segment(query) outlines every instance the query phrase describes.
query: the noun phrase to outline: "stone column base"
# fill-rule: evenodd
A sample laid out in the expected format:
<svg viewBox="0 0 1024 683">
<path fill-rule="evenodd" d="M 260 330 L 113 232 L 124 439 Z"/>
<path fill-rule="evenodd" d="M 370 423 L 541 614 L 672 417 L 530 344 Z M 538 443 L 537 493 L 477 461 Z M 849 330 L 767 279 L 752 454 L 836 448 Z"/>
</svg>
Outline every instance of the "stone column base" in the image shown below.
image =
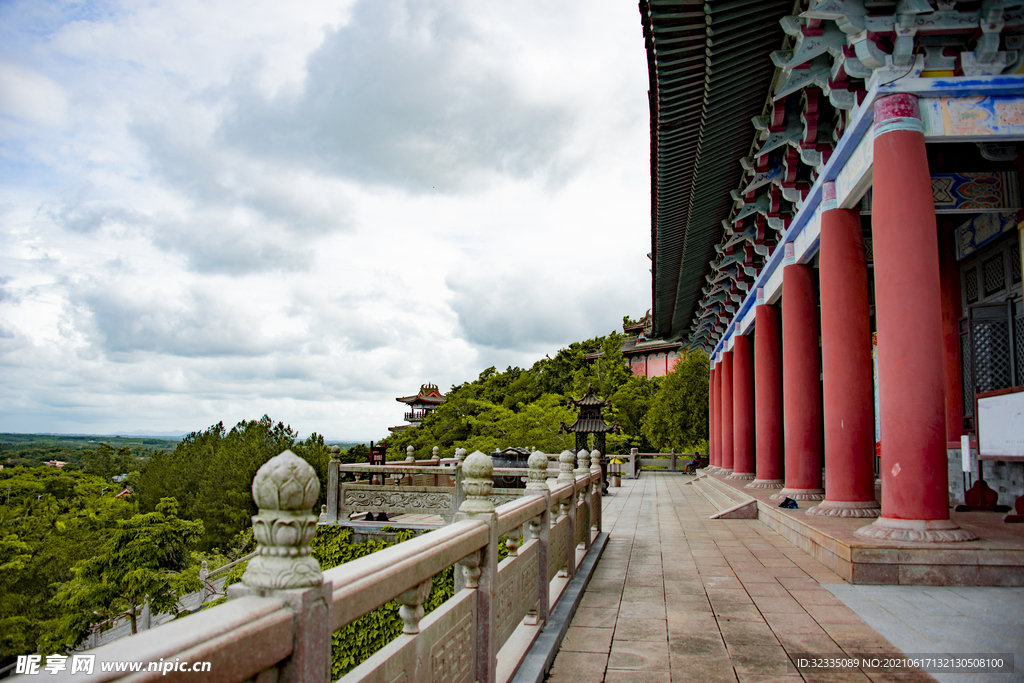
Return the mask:
<svg viewBox="0 0 1024 683">
<path fill-rule="evenodd" d="M 817 506 L 810 508 L 806 511 L 808 515 L 845 517 L 850 518 L 873 518 L 880 516 L 880 505 L 876 500 L 856 502 L 852 501 L 833 501 L 825 500 Z"/>
<path fill-rule="evenodd" d="M 766 480 L 768 479 L 756 479 L 745 486 L 745 488 L 754 489 L 780 489 L 784 487 L 784 481 L 780 479 Z"/>
<path fill-rule="evenodd" d="M 794 500 L 801 501 L 813 501 L 824 500 L 825 496 L 825 490 L 820 488 L 814 489 L 795 489 L 783 488 L 780 492 L 770 496 L 769 499 L 774 500 L 782 500 L 788 497 Z"/>
<path fill-rule="evenodd" d="M 718 466 L 710 465 L 705 468 L 705 472 L 709 474 L 714 474 L 718 472 L 720 468 Z"/>
<path fill-rule="evenodd" d="M 734 471 L 733 473 L 726 478 L 733 480 L 751 480 L 755 479 L 755 474 L 751 473 L 739 473 Z"/>
<path fill-rule="evenodd" d="M 719 468 L 717 474 L 728 476 L 733 474 L 734 470 L 733 469 L 729 469 Z"/>
<path fill-rule="evenodd" d="M 860 528 L 855 533 L 857 537 L 879 540 L 929 542 L 957 542 L 977 540 L 977 536 L 971 532 L 960 528 L 953 520 L 903 520 L 880 517 L 871 524 Z"/>
</svg>

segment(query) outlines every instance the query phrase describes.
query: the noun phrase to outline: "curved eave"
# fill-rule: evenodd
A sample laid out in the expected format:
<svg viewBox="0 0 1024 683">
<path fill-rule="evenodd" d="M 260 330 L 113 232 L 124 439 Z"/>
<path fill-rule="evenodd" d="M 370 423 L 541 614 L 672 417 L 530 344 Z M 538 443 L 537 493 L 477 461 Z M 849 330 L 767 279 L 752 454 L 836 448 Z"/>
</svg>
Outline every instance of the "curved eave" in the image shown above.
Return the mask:
<svg viewBox="0 0 1024 683">
<path fill-rule="evenodd" d="M 649 67 L 650 92 L 652 240 L 652 296 L 654 335 L 675 341 L 686 334 L 701 295 L 704 277 L 715 254 L 713 246 L 722 239 L 721 220 L 727 217 L 733 202 L 728 192 L 739 186 L 743 172 L 739 160 L 749 152 L 754 131 L 750 119 L 762 112 L 775 70 L 768 54 L 781 45 L 784 35 L 778 20 L 792 12 L 793 0 L 711 0 L 707 3 L 672 0 L 647 0 L 640 3 Z"/>
</svg>

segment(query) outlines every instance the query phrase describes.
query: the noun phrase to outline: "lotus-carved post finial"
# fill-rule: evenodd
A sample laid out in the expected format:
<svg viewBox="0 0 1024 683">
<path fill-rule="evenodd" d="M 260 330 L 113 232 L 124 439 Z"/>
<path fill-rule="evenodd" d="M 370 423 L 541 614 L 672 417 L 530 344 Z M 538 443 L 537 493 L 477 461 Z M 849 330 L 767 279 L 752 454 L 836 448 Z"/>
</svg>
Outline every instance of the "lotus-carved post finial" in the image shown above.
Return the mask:
<svg viewBox="0 0 1024 683">
<path fill-rule="evenodd" d="M 589 459 L 590 457 L 588 451 L 584 448 L 579 451 L 577 455 L 577 466 L 574 472 L 577 476 L 589 474 Z"/>
<path fill-rule="evenodd" d="M 415 462 L 415 454 L 414 456 L 415 451 L 414 447 L 410 444 L 406 450 L 407 455 L 406 460 L 408 462 Z"/>
<path fill-rule="evenodd" d="M 467 456 L 467 449 L 463 448 L 457 448 L 455 451 L 455 455 L 460 465 L 463 463 Z"/>
<path fill-rule="evenodd" d="M 560 468 L 560 473 L 558 477 L 558 481 L 574 481 L 573 467 L 574 459 L 572 452 L 568 450 L 564 450 L 559 456 Z"/>
<path fill-rule="evenodd" d="M 319 495 L 320 483 L 312 467 L 288 449 L 267 462 L 258 471 L 252 483 L 253 497 L 259 509 L 258 514 L 252 518 L 254 534 L 259 544 L 256 557 L 250 560 L 242 579 L 243 584 L 252 588 L 271 590 L 304 588 L 321 585 L 324 581 L 321 569 L 316 559 L 310 556 L 310 544 L 316 531 L 318 518 L 311 511 Z"/>
<path fill-rule="evenodd" d="M 440 458 L 440 450 L 438 446 L 434 446 L 432 449 L 432 459 L 435 460 L 439 460 Z"/>
<path fill-rule="evenodd" d="M 599 450 L 596 449 L 591 452 L 590 456 L 591 468 L 596 468 L 600 469 L 600 466 L 602 454 Z"/>
<path fill-rule="evenodd" d="M 340 462 L 340 446 L 335 445 L 331 447 L 331 456 L 330 460 L 332 464 Z"/>
<path fill-rule="evenodd" d="M 540 451 L 535 450 L 528 459 L 528 465 L 529 469 L 526 489 L 530 491 L 539 491 L 546 492 L 550 489 L 547 484 L 547 476 L 548 456 Z"/>
<path fill-rule="evenodd" d="M 494 512 L 495 507 L 489 496 L 493 487 L 493 465 L 491 457 L 479 451 L 475 451 L 465 459 L 462 466 L 463 470 L 462 488 L 466 497 L 460 506 L 459 512 L 470 514 L 488 514 Z"/>
</svg>

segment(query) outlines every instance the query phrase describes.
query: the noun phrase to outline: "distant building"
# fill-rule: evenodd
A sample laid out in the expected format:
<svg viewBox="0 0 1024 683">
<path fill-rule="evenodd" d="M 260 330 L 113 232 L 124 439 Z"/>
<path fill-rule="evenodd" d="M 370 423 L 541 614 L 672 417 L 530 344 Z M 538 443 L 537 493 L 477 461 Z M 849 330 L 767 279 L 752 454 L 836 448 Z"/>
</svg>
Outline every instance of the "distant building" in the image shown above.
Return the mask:
<svg viewBox="0 0 1024 683">
<path fill-rule="evenodd" d="M 409 410 L 404 414 L 404 418 L 408 424 L 400 425 L 387 428 L 392 432 L 397 434 L 407 429 L 419 426 L 423 419 L 431 413 L 446 400 L 445 395 L 441 394 L 437 386 L 429 383 L 421 386 L 418 394 L 404 397 L 397 397 L 396 401 L 409 405 Z"/>
<path fill-rule="evenodd" d="M 623 331 L 627 336 L 621 349 L 626 361 L 634 376 L 656 377 L 668 374 L 685 354 L 681 350 L 683 342 L 670 342 L 653 336 L 650 311 L 640 322 L 623 325 Z M 602 356 L 601 351 L 587 356 L 588 361 Z"/>
<path fill-rule="evenodd" d="M 60 461 L 53 460 L 49 461 L 45 461 L 43 465 L 58 468 L 62 468 L 68 463 L 65 461 Z"/>
</svg>

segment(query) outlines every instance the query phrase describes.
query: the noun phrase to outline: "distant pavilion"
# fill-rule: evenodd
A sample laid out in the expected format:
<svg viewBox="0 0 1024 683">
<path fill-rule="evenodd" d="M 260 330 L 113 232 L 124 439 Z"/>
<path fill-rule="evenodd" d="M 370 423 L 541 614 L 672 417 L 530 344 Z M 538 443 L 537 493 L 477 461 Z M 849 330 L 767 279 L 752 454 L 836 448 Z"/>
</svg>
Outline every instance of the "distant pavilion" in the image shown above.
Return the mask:
<svg viewBox="0 0 1024 683">
<path fill-rule="evenodd" d="M 396 401 L 409 405 L 409 410 L 404 414 L 404 418 L 408 424 L 400 425 L 387 428 L 392 432 L 397 434 L 410 428 L 418 427 L 422 420 L 430 414 L 439 406 L 446 401 L 446 396 L 440 393 L 436 385 L 428 383 L 421 386 L 419 392 L 415 395 L 403 397 L 397 397 Z"/>
</svg>

